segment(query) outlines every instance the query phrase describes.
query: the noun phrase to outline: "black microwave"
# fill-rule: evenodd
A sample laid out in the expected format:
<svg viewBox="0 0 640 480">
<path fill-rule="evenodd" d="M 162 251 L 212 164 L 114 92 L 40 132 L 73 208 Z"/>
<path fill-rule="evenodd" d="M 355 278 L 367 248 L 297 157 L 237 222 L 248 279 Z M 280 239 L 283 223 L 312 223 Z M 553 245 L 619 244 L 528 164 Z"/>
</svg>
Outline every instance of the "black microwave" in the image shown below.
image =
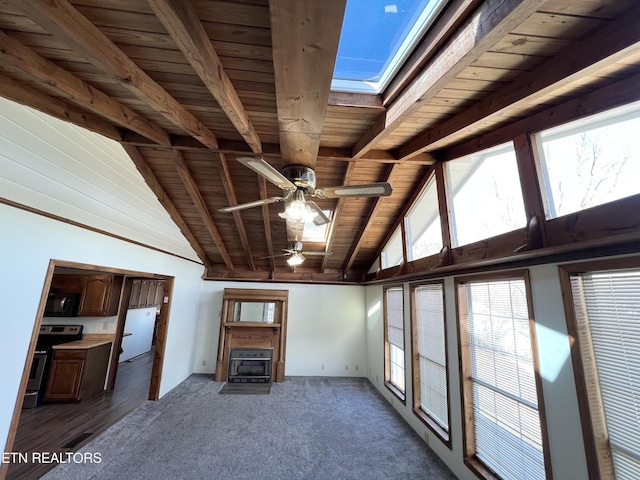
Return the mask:
<svg viewBox="0 0 640 480">
<path fill-rule="evenodd" d="M 44 316 L 51 317 L 70 317 L 77 316 L 80 297 L 80 293 L 50 293 L 48 296 L 45 308 Z"/>
</svg>

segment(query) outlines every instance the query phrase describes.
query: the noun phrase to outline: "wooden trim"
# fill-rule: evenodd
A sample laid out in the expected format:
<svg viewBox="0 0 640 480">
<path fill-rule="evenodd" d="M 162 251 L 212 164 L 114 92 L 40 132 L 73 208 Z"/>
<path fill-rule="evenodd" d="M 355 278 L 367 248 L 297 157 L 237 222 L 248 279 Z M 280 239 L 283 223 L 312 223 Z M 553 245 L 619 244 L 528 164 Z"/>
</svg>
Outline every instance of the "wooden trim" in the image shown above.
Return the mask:
<svg viewBox="0 0 640 480">
<path fill-rule="evenodd" d="M 380 95 L 348 92 L 336 92 L 332 91 L 329 95 L 328 100 L 328 105 L 332 106 L 350 107 L 361 108 L 385 110 L 382 104 L 382 99 Z"/>
<path fill-rule="evenodd" d="M 265 235 L 265 239 L 271 272 L 275 272 L 275 264 L 273 242 L 271 232 L 271 226 L 269 208 L 267 204 L 261 205 L 263 224 Z M 268 198 L 266 179 L 260 175 L 258 177 L 258 183 L 260 195 L 260 199 L 264 199 Z M 322 269 L 319 273 L 323 273 Z"/>
<path fill-rule="evenodd" d="M 412 343 L 412 349 L 411 353 L 412 363 L 412 375 L 413 397 L 412 409 L 414 414 L 452 451 L 451 426 L 450 378 L 449 371 L 449 364 L 448 360 L 449 356 L 448 341 L 446 318 L 446 304 L 444 280 L 433 280 L 414 283 L 409 285 L 411 309 L 410 314 L 410 327 Z M 444 430 L 439 424 L 420 408 L 420 368 L 418 328 L 418 318 L 415 294 L 416 289 L 427 285 L 440 285 L 442 289 L 443 322 L 444 336 L 445 364 L 447 396 L 448 430 Z"/>
<path fill-rule="evenodd" d="M 275 301 L 288 302 L 288 290 L 256 289 L 226 288 L 224 288 L 223 301 L 231 300 L 240 301 L 245 301 L 264 302 Z"/>
<path fill-rule="evenodd" d="M 119 361 L 119 357 L 127 314 L 129 307 L 133 278 L 128 277 L 124 279 L 124 285 L 121 292 L 118 313 L 115 337 L 113 342 L 106 386 L 106 391 L 114 391 Z"/>
<path fill-rule="evenodd" d="M 174 277 L 165 277 L 163 284 L 164 289 L 163 296 L 163 301 L 160 310 L 156 335 L 156 340 L 151 378 L 149 389 L 149 400 L 155 401 L 160 398 L 160 390 L 165 354 L 166 345 L 168 334 L 168 328 L 174 282 Z"/>
<path fill-rule="evenodd" d="M 440 217 L 442 238 L 443 250 L 445 252 L 450 252 L 452 247 L 451 224 L 451 220 L 450 209 L 447 191 L 447 184 L 446 173 L 443 162 L 439 162 L 435 167 L 436 182 L 438 198 L 439 215 Z M 451 258 L 443 258 L 441 258 L 441 265 L 449 264 Z"/>
<path fill-rule="evenodd" d="M 212 95 L 254 153 L 258 153 L 262 151 L 261 141 L 237 93 L 225 71 L 219 58 L 194 8 L 189 1 L 177 0 L 149 0 L 149 4 L 170 35 Z"/>
<path fill-rule="evenodd" d="M 129 90 L 170 121 L 210 148 L 218 149 L 217 137 L 136 64 L 96 26 L 83 15 L 67 0 L 59 0 L 55 2 L 41 2 L 37 0 L 11 0 L 10 3 L 23 12 L 55 37 L 60 39 L 78 52 L 80 52 L 96 66 L 114 77 L 120 85 Z"/>
<path fill-rule="evenodd" d="M 189 258 L 170 252 L 130 239 L 90 226 L 62 217 L 46 212 L 0 197 L 0 203 L 29 212 L 38 215 L 57 221 L 87 230 L 135 245 L 162 253 L 168 255 L 202 265 L 201 263 Z"/>
</svg>

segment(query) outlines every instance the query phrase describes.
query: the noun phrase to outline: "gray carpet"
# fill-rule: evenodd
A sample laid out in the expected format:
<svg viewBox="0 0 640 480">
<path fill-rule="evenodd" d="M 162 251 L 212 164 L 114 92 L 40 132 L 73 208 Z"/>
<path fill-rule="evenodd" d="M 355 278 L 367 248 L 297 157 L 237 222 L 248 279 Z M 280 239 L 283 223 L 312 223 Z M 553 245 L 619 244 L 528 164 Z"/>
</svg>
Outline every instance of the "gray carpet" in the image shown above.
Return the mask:
<svg viewBox="0 0 640 480">
<path fill-rule="evenodd" d="M 456 478 L 410 427 L 399 416 L 366 379 L 325 377 L 291 377 L 280 383 L 274 383 L 269 395 L 218 395 L 222 383 L 216 383 L 208 375 L 193 375 L 158 402 L 146 402 L 79 451 L 101 454 L 101 463 L 61 464 L 41 478 L 48 480 L 69 480 L 108 479 L 112 480 L 161 479 L 287 480 L 292 479 L 345 480 L 406 479 L 442 480 Z"/>
</svg>

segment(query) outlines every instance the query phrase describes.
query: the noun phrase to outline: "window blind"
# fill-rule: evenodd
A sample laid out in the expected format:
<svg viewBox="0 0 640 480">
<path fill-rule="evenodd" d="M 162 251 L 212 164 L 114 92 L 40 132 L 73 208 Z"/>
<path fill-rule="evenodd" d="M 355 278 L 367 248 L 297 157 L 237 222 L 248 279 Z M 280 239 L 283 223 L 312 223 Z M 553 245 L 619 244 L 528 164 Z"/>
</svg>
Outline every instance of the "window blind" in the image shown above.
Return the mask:
<svg viewBox="0 0 640 480">
<path fill-rule="evenodd" d="M 448 403 L 445 338 L 445 326 L 443 292 L 443 284 L 428 284 L 414 288 L 418 341 L 420 392 L 420 408 L 446 431 L 448 431 Z"/>
<path fill-rule="evenodd" d="M 640 478 L 640 271 L 596 272 L 572 278 L 572 288 L 578 327 L 587 326 L 591 336 L 612 459 L 617 480 L 634 480 Z"/>
<path fill-rule="evenodd" d="M 525 282 L 521 279 L 503 281 L 474 282 L 465 285 L 467 299 L 471 365 L 471 373 L 476 457 L 503 479 L 524 480 L 545 479 L 544 458 L 532 350 Z"/>
<path fill-rule="evenodd" d="M 404 350 L 403 305 L 403 292 L 402 288 L 391 288 L 386 290 L 387 310 L 388 339 L 389 343 L 398 347 L 399 349 Z"/>
</svg>

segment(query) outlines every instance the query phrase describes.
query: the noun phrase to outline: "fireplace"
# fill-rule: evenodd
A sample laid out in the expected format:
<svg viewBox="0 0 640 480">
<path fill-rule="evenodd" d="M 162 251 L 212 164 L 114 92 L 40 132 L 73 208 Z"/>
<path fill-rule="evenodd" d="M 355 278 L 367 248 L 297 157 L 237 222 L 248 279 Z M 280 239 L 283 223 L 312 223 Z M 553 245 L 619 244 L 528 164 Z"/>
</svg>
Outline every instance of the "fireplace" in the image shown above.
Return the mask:
<svg viewBox="0 0 640 480">
<path fill-rule="evenodd" d="M 228 383 L 270 383 L 271 379 L 273 348 L 253 348 L 249 349 L 231 348 L 229 361 L 228 378 Z"/>
</svg>

